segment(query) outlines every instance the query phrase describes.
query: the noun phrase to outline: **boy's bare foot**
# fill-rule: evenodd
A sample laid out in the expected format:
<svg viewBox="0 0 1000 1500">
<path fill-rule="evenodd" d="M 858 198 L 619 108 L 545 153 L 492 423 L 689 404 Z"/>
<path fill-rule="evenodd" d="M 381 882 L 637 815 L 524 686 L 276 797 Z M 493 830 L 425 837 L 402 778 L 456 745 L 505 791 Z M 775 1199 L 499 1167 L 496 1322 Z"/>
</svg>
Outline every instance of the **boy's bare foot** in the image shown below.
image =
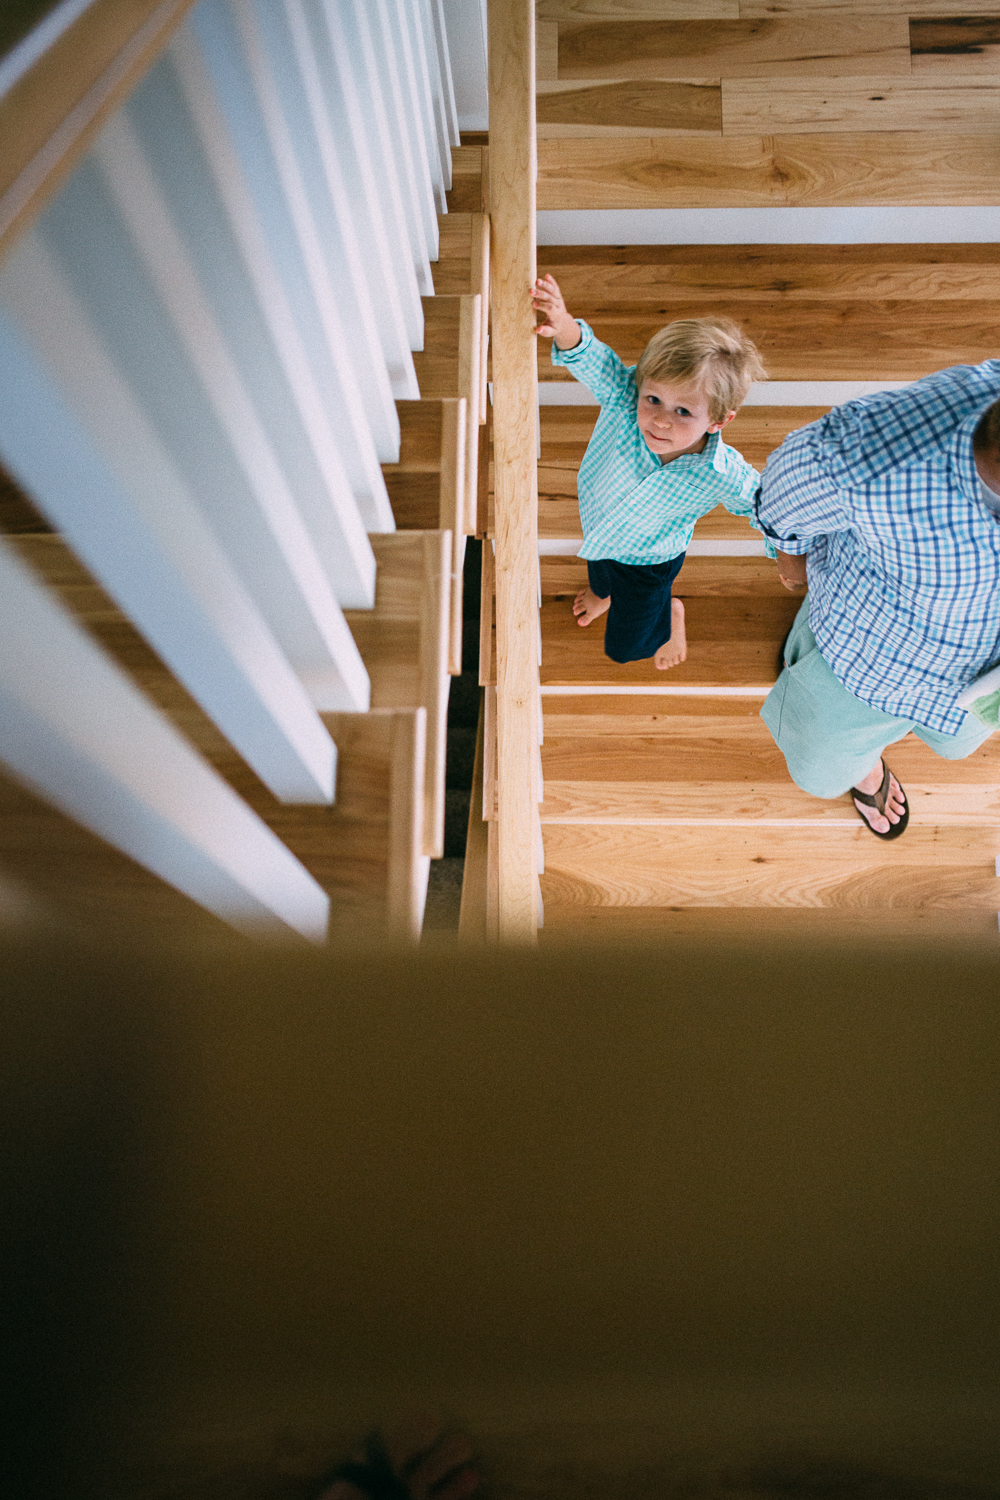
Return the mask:
<svg viewBox="0 0 1000 1500">
<path fill-rule="evenodd" d="M 479 1476 L 472 1464 L 473 1450 L 471 1442 L 464 1434 L 448 1432 L 438 1416 L 426 1415 L 382 1431 L 368 1442 L 323 1492 L 319 1500 L 360 1500 L 369 1496 L 380 1496 L 391 1492 L 415 1500 L 467 1500 L 479 1486 Z"/>
<path fill-rule="evenodd" d="M 674 599 L 671 603 L 671 636 L 657 651 L 654 656 L 654 664 L 658 670 L 666 670 L 686 660 L 687 650 L 684 607 L 681 601 Z"/>
<path fill-rule="evenodd" d="M 573 606 L 573 612 L 578 618 L 578 624 L 582 627 L 587 626 L 608 611 L 611 601 L 610 596 L 602 599 L 595 595 L 588 585 L 577 594 Z"/>
</svg>

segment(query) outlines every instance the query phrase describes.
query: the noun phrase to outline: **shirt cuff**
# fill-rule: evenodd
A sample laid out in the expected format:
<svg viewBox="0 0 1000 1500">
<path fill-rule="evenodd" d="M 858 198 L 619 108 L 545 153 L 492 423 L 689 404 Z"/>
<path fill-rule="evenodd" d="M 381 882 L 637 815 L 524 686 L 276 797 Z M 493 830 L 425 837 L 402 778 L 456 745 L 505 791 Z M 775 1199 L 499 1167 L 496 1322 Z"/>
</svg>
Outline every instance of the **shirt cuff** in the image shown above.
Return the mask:
<svg viewBox="0 0 1000 1500">
<path fill-rule="evenodd" d="M 594 339 L 594 335 L 590 327 L 583 320 L 577 319 L 576 321 L 581 330 L 582 335 L 580 343 L 569 350 L 561 350 L 553 340 L 550 353 L 552 365 L 560 365 L 569 364 L 573 362 L 586 351 Z"/>
</svg>

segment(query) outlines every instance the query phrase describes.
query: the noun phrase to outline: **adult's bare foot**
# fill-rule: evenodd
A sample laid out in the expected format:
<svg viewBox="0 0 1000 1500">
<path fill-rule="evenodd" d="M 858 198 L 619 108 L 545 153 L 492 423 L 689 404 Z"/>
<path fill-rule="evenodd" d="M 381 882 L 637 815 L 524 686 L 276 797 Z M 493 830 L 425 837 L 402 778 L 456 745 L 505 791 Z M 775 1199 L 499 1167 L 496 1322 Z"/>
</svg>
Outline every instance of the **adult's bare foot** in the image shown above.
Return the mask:
<svg viewBox="0 0 1000 1500">
<path fill-rule="evenodd" d="M 654 664 L 658 670 L 666 670 L 686 660 L 687 648 L 684 607 L 681 601 L 674 599 L 671 603 L 671 636 L 654 654 Z"/>
<path fill-rule="evenodd" d="M 472 1465 L 473 1449 L 471 1442 L 465 1434 L 448 1432 L 438 1416 L 424 1415 L 385 1429 L 372 1437 L 336 1475 L 322 1492 L 318 1500 L 467 1500 L 479 1486 L 480 1476 Z"/>
<path fill-rule="evenodd" d="M 607 612 L 611 601 L 610 596 L 600 599 L 588 586 L 580 590 L 574 601 L 573 612 L 577 619 L 578 624 L 582 627 L 588 626 L 595 620 Z"/>
<path fill-rule="evenodd" d="M 852 799 L 857 810 L 876 833 L 887 833 L 891 825 L 899 822 L 905 810 L 906 804 L 900 785 L 895 776 L 890 773 L 890 783 L 885 806 L 885 814 L 880 813 L 875 807 L 862 803 L 856 798 Z M 884 765 L 881 757 L 871 772 L 856 784 L 855 790 L 871 795 L 877 792 L 881 786 L 884 776 Z"/>
</svg>

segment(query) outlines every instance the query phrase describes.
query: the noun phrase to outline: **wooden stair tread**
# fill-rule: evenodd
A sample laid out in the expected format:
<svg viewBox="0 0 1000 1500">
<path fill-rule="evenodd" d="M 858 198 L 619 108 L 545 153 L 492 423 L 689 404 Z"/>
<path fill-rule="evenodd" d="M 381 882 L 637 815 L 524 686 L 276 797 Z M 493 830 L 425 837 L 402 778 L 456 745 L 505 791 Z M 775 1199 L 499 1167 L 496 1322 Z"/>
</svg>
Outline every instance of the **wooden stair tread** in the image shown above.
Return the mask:
<svg viewBox="0 0 1000 1500">
<path fill-rule="evenodd" d="M 451 149 L 452 165 L 452 188 L 445 194 L 449 214 L 477 213 L 485 210 L 487 205 L 484 199 L 486 195 L 485 184 L 488 167 L 488 146 L 478 145 L 464 145 Z"/>
<path fill-rule="evenodd" d="M 412 356 L 422 398 L 444 397 L 464 398 L 466 402 L 464 496 L 466 534 L 474 534 L 476 527 L 475 507 L 478 494 L 478 468 L 481 419 L 484 415 L 483 296 L 479 294 L 473 296 L 438 296 L 421 298 L 424 314 L 424 348 Z"/>
<path fill-rule="evenodd" d="M 857 818 L 847 797 L 829 800 L 810 797 L 785 779 L 785 786 L 763 775 L 752 783 L 735 778 L 740 766 L 715 767 L 709 752 L 700 759 L 704 779 L 637 780 L 611 782 L 597 779 L 569 780 L 546 771 L 542 823 L 696 826 L 713 829 L 728 826 L 818 825 L 853 826 Z M 904 774 L 900 763 L 899 770 L 911 808 L 911 827 L 923 821 L 933 825 L 1000 829 L 1000 781 L 956 786 L 949 781 L 917 783 Z M 712 779 L 713 768 L 734 777 L 730 780 Z M 623 744 L 619 753 L 624 757 L 630 750 Z"/>
<path fill-rule="evenodd" d="M 413 668 L 408 672 L 409 702 L 387 706 L 404 711 L 402 718 L 347 714 L 321 716 L 345 738 L 338 746 L 337 792 L 334 806 L 289 807 L 278 802 L 236 753 L 223 735 L 57 534 L 12 536 L 10 543 L 85 628 L 275 832 L 338 903 L 370 911 L 373 921 L 388 922 L 393 932 L 411 931 L 420 896 L 411 879 L 414 862 L 423 855 L 423 807 L 429 796 L 425 787 L 425 717 Z M 386 568 L 381 583 L 388 613 L 399 613 L 405 586 L 399 576 L 413 570 L 412 552 L 424 553 L 423 533 L 397 533 L 404 546 L 395 549 L 400 559 L 394 571 Z M 421 636 L 409 621 L 401 627 L 397 652 L 409 663 L 415 655 L 414 639 Z M 407 806 L 406 780 L 419 770 L 420 792 Z M 409 742 L 415 767 L 406 773 L 399 755 Z M 391 867 L 378 851 L 391 846 L 396 851 Z M 399 851 L 408 838 L 415 845 L 404 861 Z M 390 675 L 384 656 L 376 652 L 373 659 Z M 370 822 L 370 845 L 361 830 L 367 816 Z M 392 824 L 385 823 L 384 807 L 392 804 Z"/>
<path fill-rule="evenodd" d="M 923 909 L 976 907 L 997 913 L 996 829 L 912 823 L 902 843 L 878 841 L 857 822 L 855 827 L 776 828 L 758 825 L 715 831 L 710 842 L 700 828 L 623 825 L 546 825 L 544 835 L 546 866 L 543 888 L 547 908 L 560 904 L 684 906 L 802 905 Z"/>
<path fill-rule="evenodd" d="M 775 562 L 763 556 L 708 557 L 688 556 L 672 587 L 673 596 L 683 599 L 707 596 L 726 598 L 769 596 L 777 598 L 785 597 L 786 592 L 780 581 Z M 541 556 L 540 565 L 543 597 L 573 599 L 580 588 L 587 586 L 587 565 L 585 560 L 575 556 Z"/>
<path fill-rule="evenodd" d="M 783 597 L 691 599 L 687 606 L 688 660 L 669 671 L 669 685 L 758 687 L 772 684 L 777 674 L 778 653 L 801 601 L 783 590 Z M 583 630 L 574 621 L 568 600 L 545 600 L 542 605 L 542 685 L 628 684 L 665 685 L 668 674 L 658 673 L 649 660 L 622 665 L 612 662 L 603 654 L 603 632 L 600 622 Z"/>
<path fill-rule="evenodd" d="M 571 942 L 576 951 L 582 942 L 597 945 L 658 942 L 668 943 L 693 938 L 703 942 L 752 941 L 768 949 L 787 943 L 846 945 L 854 948 L 860 943 L 876 944 L 880 951 L 907 954 L 913 945 L 939 941 L 950 944 L 963 940 L 997 942 L 997 919 L 991 911 L 981 908 L 923 908 L 917 911 L 894 907 L 889 921 L 884 908 L 792 906 L 661 906 L 627 907 L 559 903 L 550 892 L 547 898 L 544 927 L 538 936 L 542 948 Z"/>
<path fill-rule="evenodd" d="M 443 847 L 445 758 L 448 679 L 449 599 L 447 585 L 450 567 L 449 537 L 441 531 L 404 531 L 370 536 L 377 562 L 375 607 L 370 611 L 350 610 L 344 611 L 370 676 L 372 709 L 424 708 L 427 716 L 424 854 L 439 858 Z"/>
<path fill-rule="evenodd" d="M 653 303 L 670 318 L 669 304 L 699 299 L 757 302 L 773 305 L 802 301 L 979 300 L 1000 295 L 1000 247 L 988 244 L 861 244 L 855 245 L 717 245 L 538 246 L 539 267 L 554 274 L 570 307 L 612 305 L 620 299 L 631 306 Z"/>
<path fill-rule="evenodd" d="M 976 134 L 935 137 L 933 132 L 914 130 L 897 132 L 857 132 L 727 137 L 667 137 L 640 139 L 551 139 L 538 142 L 538 209 L 617 209 L 786 206 L 903 206 L 994 205 L 1000 149 L 996 136 Z"/>
<path fill-rule="evenodd" d="M 678 303 L 665 310 L 652 310 L 646 305 L 575 305 L 572 312 L 590 323 L 597 337 L 610 346 L 628 364 L 635 364 L 652 335 L 672 318 L 697 317 L 709 312 L 737 320 L 758 346 L 771 380 L 915 380 L 949 365 L 980 362 L 992 356 L 989 331 L 995 305 L 986 299 L 935 303 L 917 299 L 896 302 L 838 301 L 817 300 L 769 304 L 718 299 Z M 540 346 L 538 363 L 540 383 L 565 381 L 569 373 L 551 366 L 548 349 Z"/>
<path fill-rule="evenodd" d="M 449 673 L 459 675 L 462 667 L 462 579 L 465 551 L 466 509 L 465 505 L 467 416 L 465 399 L 440 397 L 396 402 L 401 434 L 399 463 L 381 465 L 397 528 L 404 530 L 448 530 L 451 534 L 449 593 Z"/>
</svg>

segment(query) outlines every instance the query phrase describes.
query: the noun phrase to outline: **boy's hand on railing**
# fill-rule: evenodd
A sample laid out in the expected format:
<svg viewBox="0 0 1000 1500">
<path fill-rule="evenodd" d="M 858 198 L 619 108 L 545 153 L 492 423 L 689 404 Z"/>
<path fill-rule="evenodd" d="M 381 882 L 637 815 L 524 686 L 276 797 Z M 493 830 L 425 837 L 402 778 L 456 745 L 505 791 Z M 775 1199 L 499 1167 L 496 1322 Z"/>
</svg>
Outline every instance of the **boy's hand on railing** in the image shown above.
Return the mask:
<svg viewBox="0 0 1000 1500">
<path fill-rule="evenodd" d="M 535 329 L 536 334 L 553 338 L 560 349 L 567 350 L 575 347 L 582 341 L 582 334 L 578 323 L 567 310 L 560 288 L 550 273 L 543 278 L 536 279 L 531 291 L 532 308 L 541 315 L 543 320 Z"/>
<path fill-rule="evenodd" d="M 776 549 L 779 578 L 786 589 L 793 592 L 803 592 L 807 587 L 807 559 L 805 555 L 792 555 L 786 554 Z"/>
</svg>

